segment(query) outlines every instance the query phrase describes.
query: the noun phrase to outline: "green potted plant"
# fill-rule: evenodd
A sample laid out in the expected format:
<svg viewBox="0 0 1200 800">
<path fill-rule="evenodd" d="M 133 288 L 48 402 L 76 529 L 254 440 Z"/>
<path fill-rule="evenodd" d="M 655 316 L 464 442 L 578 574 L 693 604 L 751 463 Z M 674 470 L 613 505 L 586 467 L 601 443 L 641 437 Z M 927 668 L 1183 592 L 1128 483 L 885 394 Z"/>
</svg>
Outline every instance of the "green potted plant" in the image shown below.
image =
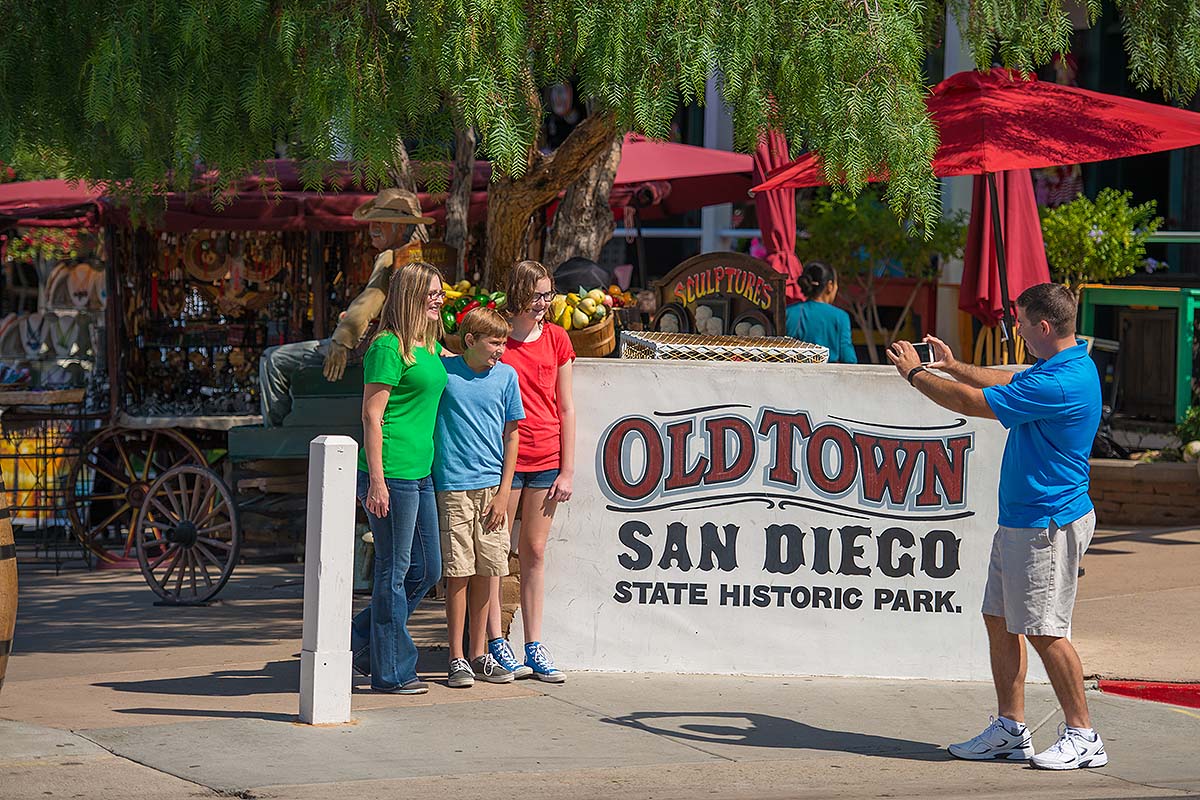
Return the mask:
<svg viewBox="0 0 1200 800">
<path fill-rule="evenodd" d="M 1042 209 L 1042 232 L 1052 279 L 1069 286 L 1078 298 L 1084 283 L 1108 281 L 1133 274 L 1139 270 L 1165 266 L 1146 258 L 1145 242 L 1162 225 L 1163 219 L 1155 215 L 1156 205 L 1154 201 L 1131 206 L 1132 192 L 1106 188 L 1101 190 L 1094 201 L 1082 195 L 1070 202 L 1052 209 Z"/>
<path fill-rule="evenodd" d="M 913 304 L 924 286 L 938 277 L 944 260 L 961 256 L 966 240 L 966 214 L 961 211 L 939 220 L 926 237 L 908 221 L 902 221 L 882 199 L 879 188 L 870 187 L 854 198 L 839 190 L 822 190 L 812 202 L 798 211 L 798 221 L 802 232 L 797 241 L 797 253 L 803 263 L 812 260 L 822 261 L 837 270 L 842 289 L 837 302 L 847 309 L 864 335 L 871 363 L 881 363 L 880 344 L 885 349 L 893 343 L 908 320 Z M 899 317 L 889 326 L 882 321 L 878 300 L 880 289 L 896 277 L 914 279 Z"/>
</svg>

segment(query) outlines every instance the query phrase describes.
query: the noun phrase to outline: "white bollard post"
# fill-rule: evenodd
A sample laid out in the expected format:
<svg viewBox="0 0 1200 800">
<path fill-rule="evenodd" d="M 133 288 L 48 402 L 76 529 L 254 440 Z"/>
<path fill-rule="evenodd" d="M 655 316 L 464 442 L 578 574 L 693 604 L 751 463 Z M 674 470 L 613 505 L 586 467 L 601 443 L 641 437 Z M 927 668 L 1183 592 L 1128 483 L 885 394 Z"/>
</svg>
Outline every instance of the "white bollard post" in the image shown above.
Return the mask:
<svg viewBox="0 0 1200 800">
<path fill-rule="evenodd" d="M 358 445 L 351 437 L 324 435 L 314 439 L 310 445 L 300 690 L 300 721 L 310 724 L 333 724 L 349 722 L 351 713 L 351 669 L 350 630 L 352 602 L 356 478 Z"/>
</svg>

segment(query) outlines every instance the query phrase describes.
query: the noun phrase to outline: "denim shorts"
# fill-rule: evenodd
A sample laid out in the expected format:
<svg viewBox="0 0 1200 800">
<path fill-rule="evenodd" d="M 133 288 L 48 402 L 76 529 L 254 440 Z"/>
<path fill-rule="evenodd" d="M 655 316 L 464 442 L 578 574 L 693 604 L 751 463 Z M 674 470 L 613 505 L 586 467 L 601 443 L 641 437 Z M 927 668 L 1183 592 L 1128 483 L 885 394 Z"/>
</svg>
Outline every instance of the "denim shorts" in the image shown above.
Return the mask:
<svg viewBox="0 0 1200 800">
<path fill-rule="evenodd" d="M 538 471 L 515 472 L 512 484 L 512 489 L 517 490 L 524 488 L 549 489 L 560 474 L 558 468 Z"/>
</svg>

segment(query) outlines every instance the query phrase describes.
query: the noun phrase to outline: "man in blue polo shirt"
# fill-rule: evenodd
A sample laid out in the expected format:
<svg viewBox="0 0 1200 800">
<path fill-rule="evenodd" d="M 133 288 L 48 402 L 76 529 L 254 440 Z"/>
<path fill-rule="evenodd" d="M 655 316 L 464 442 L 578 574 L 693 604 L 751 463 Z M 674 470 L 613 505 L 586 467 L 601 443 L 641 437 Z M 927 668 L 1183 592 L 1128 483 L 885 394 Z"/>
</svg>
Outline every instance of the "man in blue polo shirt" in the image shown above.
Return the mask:
<svg viewBox="0 0 1200 800">
<path fill-rule="evenodd" d="M 1075 338 L 1076 300 L 1065 286 L 1045 283 L 1025 290 L 1017 300 L 1017 331 L 1038 361 L 1022 372 L 983 368 L 957 361 L 946 344 L 928 336 L 936 361 L 929 366 L 952 376 L 950 381 L 925 369 L 910 342 L 897 342 L 887 356 L 911 385 L 933 401 L 956 413 L 998 420 L 1009 431 L 1001 466 L 999 489 L 999 526 L 994 538 L 982 610 L 989 638 L 992 671 L 998 699 L 998 717 L 974 739 L 948 747 L 953 756 L 973 760 L 1029 760 L 1032 765 L 1046 770 L 1104 766 L 1109 761 L 1102 740 L 1092 727 L 1084 692 L 1080 659 L 1069 639 L 1079 564 L 1095 529 L 1095 514 L 1088 493 L 1090 448 L 1100 420 L 1101 397 L 1098 373 L 1082 342 Z M 1066 719 L 1057 743 L 1035 756 L 1031 736 L 1024 723 L 1025 636 L 1041 657 Z"/>
</svg>

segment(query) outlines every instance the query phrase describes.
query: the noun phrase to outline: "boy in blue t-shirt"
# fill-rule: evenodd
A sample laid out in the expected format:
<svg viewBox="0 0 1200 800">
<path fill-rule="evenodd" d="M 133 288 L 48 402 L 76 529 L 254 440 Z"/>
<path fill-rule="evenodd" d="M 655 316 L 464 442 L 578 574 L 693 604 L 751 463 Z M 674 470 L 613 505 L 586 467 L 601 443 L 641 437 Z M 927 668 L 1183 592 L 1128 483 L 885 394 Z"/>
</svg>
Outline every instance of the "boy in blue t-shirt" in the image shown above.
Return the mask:
<svg viewBox="0 0 1200 800">
<path fill-rule="evenodd" d="M 446 607 L 450 653 L 448 684 L 452 689 L 473 686 L 476 677 L 488 682 L 506 683 L 522 676 L 503 668 L 485 648 L 490 576 L 507 576 L 510 538 L 506 523 L 509 495 L 518 453 L 517 421 L 525 418 L 515 369 L 500 362 L 511 327 L 501 314 L 489 309 L 476 309 L 467 314 L 460 326 L 464 355 L 444 359 L 448 381 L 437 412 L 433 474 L 437 495 L 444 575 L 447 581 Z M 463 651 L 463 634 L 469 605 L 469 662 Z"/>
</svg>

